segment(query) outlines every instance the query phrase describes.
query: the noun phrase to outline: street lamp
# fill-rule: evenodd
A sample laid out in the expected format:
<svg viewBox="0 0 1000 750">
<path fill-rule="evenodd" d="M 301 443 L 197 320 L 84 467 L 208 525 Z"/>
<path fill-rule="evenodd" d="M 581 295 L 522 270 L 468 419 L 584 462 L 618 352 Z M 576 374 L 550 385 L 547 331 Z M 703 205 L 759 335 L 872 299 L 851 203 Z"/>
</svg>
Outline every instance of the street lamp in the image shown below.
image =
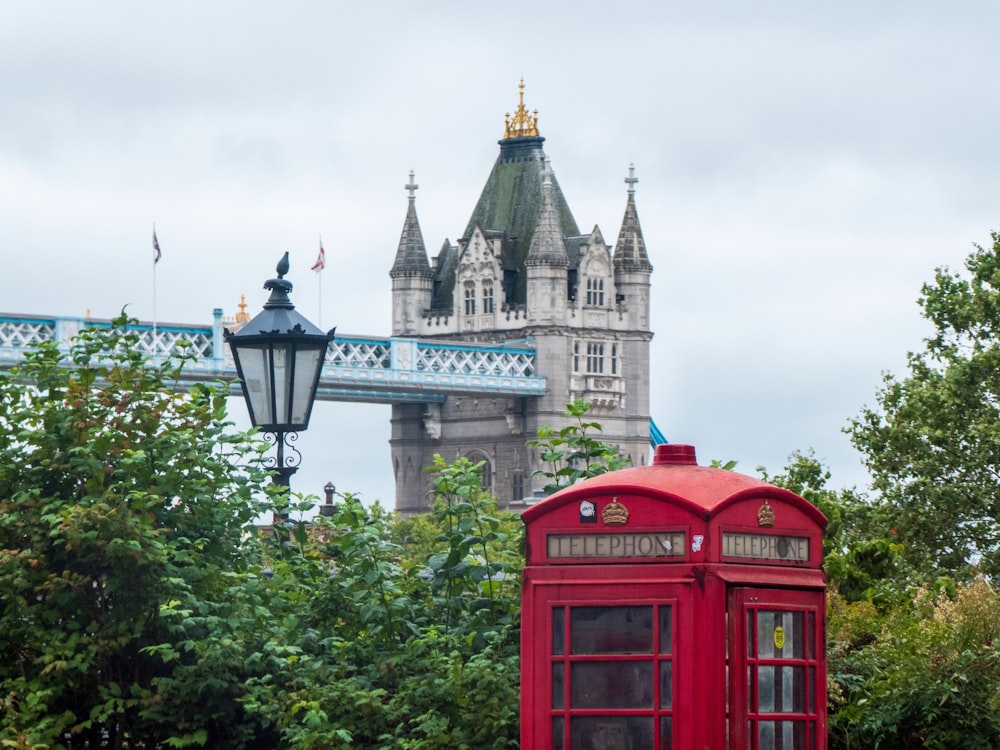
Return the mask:
<svg viewBox="0 0 1000 750">
<path fill-rule="evenodd" d="M 335 328 L 325 333 L 296 311 L 288 296 L 294 285 L 283 278 L 289 268 L 289 252 L 285 253 L 276 268 L 278 278 L 268 280 L 263 287 L 271 292 L 262 312 L 234 333 L 226 329 L 224 335 L 231 349 L 252 424 L 273 439 L 277 449 L 275 482 L 290 488 L 290 478 L 301 462 L 301 455 L 292 443 L 297 439 L 297 433 L 307 428 L 328 346 L 334 337 Z M 285 447 L 292 450 L 296 455 L 285 457 Z"/>
</svg>

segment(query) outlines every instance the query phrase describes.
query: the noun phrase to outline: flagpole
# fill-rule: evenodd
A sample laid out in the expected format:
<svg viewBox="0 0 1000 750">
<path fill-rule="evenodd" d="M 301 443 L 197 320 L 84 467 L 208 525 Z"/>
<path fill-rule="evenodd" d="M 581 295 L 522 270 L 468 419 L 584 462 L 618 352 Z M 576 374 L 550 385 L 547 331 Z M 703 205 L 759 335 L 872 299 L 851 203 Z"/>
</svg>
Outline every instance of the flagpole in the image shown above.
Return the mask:
<svg viewBox="0 0 1000 750">
<path fill-rule="evenodd" d="M 319 296 L 318 300 L 319 316 L 319 324 L 322 328 L 322 273 L 325 267 L 325 253 L 322 242 L 322 234 L 319 237 L 319 250 L 316 262 L 312 265 L 311 270 L 319 274 Z"/>
<path fill-rule="evenodd" d="M 155 222 L 153 222 L 153 246 L 154 250 L 153 259 L 153 316 L 152 347 L 153 358 L 155 358 L 157 347 L 157 268 L 159 256 L 159 250 L 158 241 L 156 235 Z"/>
</svg>

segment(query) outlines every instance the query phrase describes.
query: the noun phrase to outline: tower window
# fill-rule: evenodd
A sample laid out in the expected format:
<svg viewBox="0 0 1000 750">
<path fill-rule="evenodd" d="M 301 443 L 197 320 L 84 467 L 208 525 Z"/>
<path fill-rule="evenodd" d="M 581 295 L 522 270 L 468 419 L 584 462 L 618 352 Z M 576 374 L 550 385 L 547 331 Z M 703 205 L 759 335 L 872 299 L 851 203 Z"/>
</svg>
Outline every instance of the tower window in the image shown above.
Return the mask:
<svg viewBox="0 0 1000 750">
<path fill-rule="evenodd" d="M 524 496 L 524 475 L 520 472 L 514 472 L 511 476 L 511 500 L 514 502 L 522 500 Z"/>
<path fill-rule="evenodd" d="M 618 374 L 618 357 L 617 344 L 611 344 L 610 365 L 610 371 L 612 375 Z"/>
<path fill-rule="evenodd" d="M 482 482 L 482 488 L 487 491 L 491 491 L 493 483 L 492 470 L 492 466 L 489 458 L 482 451 L 474 450 L 466 454 L 466 458 L 475 464 L 482 462 L 481 472 Z"/>
<path fill-rule="evenodd" d="M 466 282 L 464 290 L 464 309 L 465 315 L 474 315 L 476 311 L 475 286 L 473 282 Z"/>
<path fill-rule="evenodd" d="M 574 341 L 573 346 L 573 372 L 580 372 L 580 341 Z"/>
<path fill-rule="evenodd" d="M 587 352 L 586 371 L 590 374 L 603 374 L 604 370 L 604 343 L 590 342 L 587 345 Z"/>
<path fill-rule="evenodd" d="M 483 285 L 483 313 L 488 314 L 492 314 L 494 311 L 494 289 L 491 281 L 486 281 Z"/>
<path fill-rule="evenodd" d="M 595 306 L 604 306 L 604 279 L 587 279 L 586 305 Z"/>
</svg>

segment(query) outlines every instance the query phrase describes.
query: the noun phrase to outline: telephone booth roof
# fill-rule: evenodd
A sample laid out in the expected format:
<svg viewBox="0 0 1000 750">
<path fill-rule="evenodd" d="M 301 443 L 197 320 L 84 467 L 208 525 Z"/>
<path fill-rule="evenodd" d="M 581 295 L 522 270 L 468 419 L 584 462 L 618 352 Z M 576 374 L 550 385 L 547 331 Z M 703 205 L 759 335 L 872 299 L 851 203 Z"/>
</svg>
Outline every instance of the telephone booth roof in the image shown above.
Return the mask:
<svg viewBox="0 0 1000 750">
<path fill-rule="evenodd" d="M 527 528 L 527 563 L 549 565 L 590 565 L 626 560 L 634 563 L 773 565 L 819 569 L 822 564 L 822 535 L 828 519 L 817 508 L 799 495 L 755 478 L 722 469 L 698 466 L 692 445 L 668 444 L 657 447 L 652 465 L 618 470 L 579 482 L 526 509 L 521 516 Z"/>
<path fill-rule="evenodd" d="M 653 465 L 627 468 L 593 477 L 565 488 L 525 510 L 521 515 L 526 524 L 564 506 L 595 495 L 609 494 L 645 496 L 660 499 L 683 508 L 707 521 L 731 505 L 746 499 L 771 499 L 799 509 L 822 529 L 828 521 L 821 511 L 799 495 L 752 477 L 728 470 L 696 465 L 694 446 L 678 444 L 657 445 Z"/>
</svg>

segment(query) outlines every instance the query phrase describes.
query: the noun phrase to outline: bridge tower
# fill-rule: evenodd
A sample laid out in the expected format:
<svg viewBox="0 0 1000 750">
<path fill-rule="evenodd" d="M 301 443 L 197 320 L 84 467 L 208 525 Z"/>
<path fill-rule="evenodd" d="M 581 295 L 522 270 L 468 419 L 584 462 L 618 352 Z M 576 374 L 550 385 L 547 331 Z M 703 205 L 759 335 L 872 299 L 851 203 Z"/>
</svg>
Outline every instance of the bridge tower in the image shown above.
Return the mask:
<svg viewBox="0 0 1000 750">
<path fill-rule="evenodd" d="M 404 514 L 425 511 L 429 506 L 430 478 L 422 472 L 437 452 L 450 461 L 464 455 L 475 461 L 486 460 L 484 482 L 505 506 L 515 509 L 531 503 L 545 482 L 532 472 L 543 467 L 535 450 L 526 445 L 541 427 L 559 428 L 569 423 L 564 414 L 566 404 L 579 397 L 591 404 L 590 416 L 603 425 L 602 439 L 620 446 L 635 466 L 646 464 L 650 448 L 649 367 L 649 299 L 651 268 L 636 209 L 634 169 L 630 166 L 624 217 L 613 253 L 596 224 L 589 234 L 581 234 L 545 155 L 536 114 L 525 109 L 523 80 L 515 114 L 506 116 L 500 152 L 465 229 L 454 244 L 446 239 L 436 257 L 429 260 L 417 217 L 413 173 L 410 177 L 407 213 L 392 270 L 393 335 L 494 346 L 529 341 L 536 352 L 537 374 L 546 378 L 548 389 L 543 397 L 448 396 L 441 404 L 393 404 L 390 442 L 396 486 L 396 509 Z"/>
</svg>

